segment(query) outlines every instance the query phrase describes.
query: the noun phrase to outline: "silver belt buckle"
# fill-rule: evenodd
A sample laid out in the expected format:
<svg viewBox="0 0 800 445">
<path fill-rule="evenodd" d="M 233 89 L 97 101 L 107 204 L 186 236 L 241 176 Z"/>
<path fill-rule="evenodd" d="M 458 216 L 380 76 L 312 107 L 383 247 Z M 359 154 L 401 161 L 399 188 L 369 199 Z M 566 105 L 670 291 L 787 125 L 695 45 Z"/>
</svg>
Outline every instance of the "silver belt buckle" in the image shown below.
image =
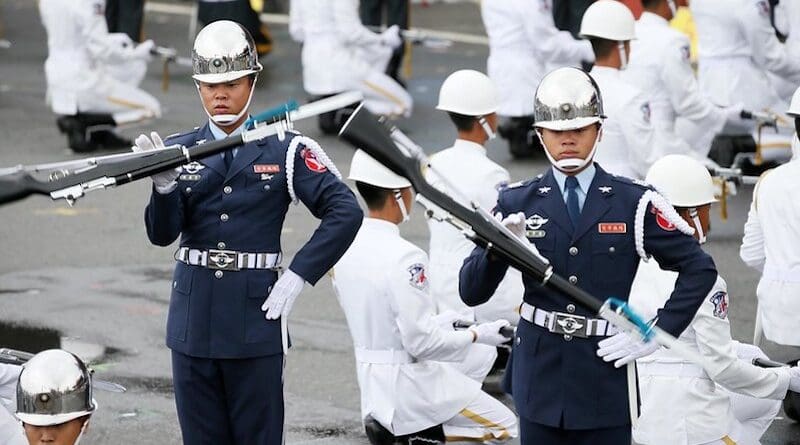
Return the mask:
<svg viewBox="0 0 800 445">
<path fill-rule="evenodd" d="M 238 256 L 237 252 L 229 250 L 225 250 L 209 249 L 207 257 L 207 268 L 214 270 L 239 271 L 240 270 L 237 263 Z"/>
<path fill-rule="evenodd" d="M 567 313 L 555 312 L 551 312 L 552 315 L 555 319 L 549 331 L 558 334 L 570 335 L 574 337 L 587 338 L 588 321 L 586 317 Z"/>
</svg>

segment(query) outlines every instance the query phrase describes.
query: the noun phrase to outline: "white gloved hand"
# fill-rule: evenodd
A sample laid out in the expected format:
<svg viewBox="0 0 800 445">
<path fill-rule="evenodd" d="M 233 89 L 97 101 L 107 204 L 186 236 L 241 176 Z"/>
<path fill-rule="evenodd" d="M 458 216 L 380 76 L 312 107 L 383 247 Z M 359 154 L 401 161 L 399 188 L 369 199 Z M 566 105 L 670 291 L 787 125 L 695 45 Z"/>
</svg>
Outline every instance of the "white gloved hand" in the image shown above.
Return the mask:
<svg viewBox="0 0 800 445">
<path fill-rule="evenodd" d="M 598 346 L 597 355 L 607 362 L 615 361 L 614 366 L 619 368 L 626 364 L 635 360 L 649 355 L 659 349 L 659 345 L 654 341 L 650 341 L 646 342 L 625 332 L 620 332 L 613 336 L 599 342 Z"/>
<path fill-rule="evenodd" d="M 266 312 L 265 318 L 270 320 L 288 316 L 297 297 L 302 290 L 305 283 L 304 279 L 292 271 L 291 269 L 287 269 L 278 279 L 272 288 L 272 290 L 263 304 L 261 310 Z"/>
<path fill-rule="evenodd" d="M 449 309 L 434 315 L 431 318 L 434 324 L 440 327 L 453 329 L 454 323 L 458 321 L 471 318 L 459 312 Z"/>
<path fill-rule="evenodd" d="M 151 176 L 156 189 L 159 193 L 166 194 L 171 192 L 177 185 L 176 181 L 183 169 L 177 168 L 158 173 Z M 141 152 L 158 149 L 162 149 L 166 148 L 160 136 L 155 132 L 151 132 L 150 137 L 144 134 L 139 135 L 135 140 L 132 149 L 135 152 Z"/>
<path fill-rule="evenodd" d="M 400 28 L 396 25 L 392 25 L 381 33 L 381 41 L 383 45 L 390 47 L 394 49 L 399 47 L 403 42 L 402 38 L 400 35 Z"/>
<path fill-rule="evenodd" d="M 790 380 L 788 390 L 795 392 L 800 392 L 800 368 L 794 366 L 789 369 L 790 375 Z"/>
<path fill-rule="evenodd" d="M 501 328 L 511 325 L 507 320 L 502 319 L 491 322 L 483 323 L 475 325 L 469 328 L 475 336 L 474 343 L 479 343 L 491 346 L 497 346 L 507 342 L 510 339 L 499 332 Z"/>
<path fill-rule="evenodd" d="M 523 212 L 519 212 L 507 216 L 503 219 L 502 214 L 498 213 L 494 216 L 501 224 L 507 228 L 515 235 L 519 238 L 525 241 L 528 241 L 526 234 L 526 227 L 527 221 Z"/>
<path fill-rule="evenodd" d="M 145 60 L 150 60 L 152 56 L 151 52 L 155 47 L 155 43 L 149 39 L 139 44 L 133 49 L 133 53 L 134 57 Z"/>
</svg>

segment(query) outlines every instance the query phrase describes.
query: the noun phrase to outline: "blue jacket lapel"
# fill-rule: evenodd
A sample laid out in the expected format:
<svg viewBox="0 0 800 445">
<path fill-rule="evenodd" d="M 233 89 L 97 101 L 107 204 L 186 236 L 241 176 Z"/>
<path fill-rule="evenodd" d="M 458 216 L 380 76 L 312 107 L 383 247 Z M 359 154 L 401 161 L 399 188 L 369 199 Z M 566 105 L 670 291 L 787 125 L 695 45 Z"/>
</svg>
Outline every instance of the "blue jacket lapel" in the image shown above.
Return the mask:
<svg viewBox="0 0 800 445">
<path fill-rule="evenodd" d="M 545 205 L 547 216 L 563 229 L 567 233 L 573 233 L 574 230 L 566 209 L 563 196 L 553 175 L 552 168 L 548 168 L 542 179 L 538 183 L 535 192 L 538 196 L 547 198 Z"/>
<path fill-rule="evenodd" d="M 222 156 L 222 155 L 218 153 L 207 157 L 200 160 L 201 163 L 215 171 L 225 178 L 226 170 Z M 204 141 L 210 142 L 215 140 L 214 136 L 211 131 L 207 122 L 198 132 L 197 142 Z"/>
<path fill-rule="evenodd" d="M 238 151 L 232 162 L 231 167 L 228 171 L 226 177 L 226 182 L 235 176 L 249 165 L 262 154 L 262 149 L 255 143 L 251 142 L 239 147 Z"/>
</svg>

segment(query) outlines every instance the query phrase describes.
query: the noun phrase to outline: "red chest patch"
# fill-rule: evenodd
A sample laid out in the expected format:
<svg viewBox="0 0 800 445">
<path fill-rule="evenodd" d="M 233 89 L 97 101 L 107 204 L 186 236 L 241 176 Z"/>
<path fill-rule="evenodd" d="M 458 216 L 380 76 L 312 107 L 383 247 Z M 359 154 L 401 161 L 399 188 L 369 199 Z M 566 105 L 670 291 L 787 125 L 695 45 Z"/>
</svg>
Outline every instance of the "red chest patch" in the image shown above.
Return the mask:
<svg viewBox="0 0 800 445">
<path fill-rule="evenodd" d="M 627 228 L 626 223 L 618 222 L 613 223 L 598 223 L 598 233 L 605 234 L 622 234 L 627 233 Z"/>
<path fill-rule="evenodd" d="M 253 164 L 254 173 L 280 173 L 280 166 L 276 164 Z"/>
<path fill-rule="evenodd" d="M 318 173 L 323 173 L 327 171 L 327 169 L 323 163 L 319 161 L 317 157 L 310 149 L 304 149 L 301 151 L 301 155 L 307 168 L 312 171 Z"/>
</svg>

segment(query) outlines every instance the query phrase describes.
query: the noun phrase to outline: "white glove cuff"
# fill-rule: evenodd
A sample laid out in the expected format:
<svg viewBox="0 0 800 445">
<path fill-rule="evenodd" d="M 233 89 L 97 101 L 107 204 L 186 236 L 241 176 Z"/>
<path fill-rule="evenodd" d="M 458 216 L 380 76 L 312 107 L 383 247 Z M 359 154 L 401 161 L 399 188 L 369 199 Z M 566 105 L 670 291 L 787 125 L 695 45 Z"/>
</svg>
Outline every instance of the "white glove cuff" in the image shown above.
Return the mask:
<svg viewBox="0 0 800 445">
<path fill-rule="evenodd" d="M 170 194 L 171 193 L 176 189 L 178 185 L 177 181 L 173 181 L 169 183 L 164 185 L 155 184 L 154 182 L 154 187 L 157 192 L 158 193 L 164 195 Z"/>
</svg>

